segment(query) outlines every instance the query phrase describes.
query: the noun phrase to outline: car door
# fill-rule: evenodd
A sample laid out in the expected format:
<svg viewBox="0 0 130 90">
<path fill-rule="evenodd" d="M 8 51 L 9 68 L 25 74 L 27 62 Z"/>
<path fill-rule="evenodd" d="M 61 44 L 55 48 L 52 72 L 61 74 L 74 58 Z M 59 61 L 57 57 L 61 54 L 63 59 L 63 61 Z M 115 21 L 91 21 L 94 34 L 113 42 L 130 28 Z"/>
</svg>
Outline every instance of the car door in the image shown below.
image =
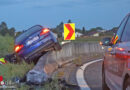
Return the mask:
<svg viewBox="0 0 130 90">
<path fill-rule="evenodd" d="M 117 86 L 117 87 L 121 88 L 122 82 L 122 77 L 126 64 L 127 61 L 126 60 L 127 58 L 126 57 L 128 53 L 129 49 L 129 46 L 130 42 L 129 44 L 130 38 L 130 29 L 129 31 L 130 27 L 130 20 L 129 15 L 126 21 L 126 24 L 125 25 L 122 33 L 120 37 L 119 42 L 118 41 L 114 48 L 115 49 L 114 56 L 115 56 L 113 62 L 113 66 L 112 64 L 113 68 L 113 73 L 115 77 L 114 79 L 113 79 Z"/>
<path fill-rule="evenodd" d="M 115 36 L 114 37 L 113 41 L 112 42 L 113 45 L 110 47 L 108 47 L 112 49 L 110 50 L 108 50 L 106 57 L 106 62 L 104 63 L 108 63 L 106 65 L 107 71 L 106 72 L 107 78 L 111 85 L 112 86 L 116 88 L 120 87 L 119 86 L 118 82 L 119 82 L 120 79 L 117 77 L 119 67 L 117 58 L 116 54 L 117 50 L 117 46 L 118 48 L 121 42 L 120 41 L 120 40 L 125 27 L 126 23 L 128 19 L 128 16 L 126 16 L 120 25 L 118 30 Z"/>
<path fill-rule="evenodd" d="M 119 43 L 117 48 L 116 46 L 116 53 L 115 62 L 116 62 L 118 67 L 117 68 L 116 76 L 119 77 L 120 80 L 120 81 L 124 81 L 122 80 L 123 78 L 122 79 L 123 75 L 124 72 L 126 67 L 124 66 L 127 66 L 128 58 L 127 56 L 129 56 L 130 46 L 130 16 L 129 16 L 126 24 L 121 37 L 120 43 Z M 122 84 L 122 82 L 119 82 L 119 80 L 115 82 L 117 82 L 117 85 L 118 83 L 120 87 Z"/>
</svg>

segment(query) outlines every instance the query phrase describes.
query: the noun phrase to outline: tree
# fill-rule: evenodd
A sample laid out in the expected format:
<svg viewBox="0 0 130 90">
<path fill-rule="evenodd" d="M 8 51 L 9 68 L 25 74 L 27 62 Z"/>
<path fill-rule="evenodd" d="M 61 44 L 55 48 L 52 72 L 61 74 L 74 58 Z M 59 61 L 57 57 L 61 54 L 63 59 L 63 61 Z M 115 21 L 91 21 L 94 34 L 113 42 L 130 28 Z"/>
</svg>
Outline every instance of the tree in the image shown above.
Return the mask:
<svg viewBox="0 0 130 90">
<path fill-rule="evenodd" d="M 67 23 L 72 23 L 70 19 L 69 19 Z"/>
<path fill-rule="evenodd" d="M 103 28 L 101 27 L 96 27 L 97 30 L 103 30 Z"/>
<path fill-rule="evenodd" d="M 14 36 L 15 32 L 15 28 L 8 29 L 7 24 L 4 22 L 2 22 L 0 26 L 0 34 L 3 36 L 7 35 Z"/>
<path fill-rule="evenodd" d="M 57 27 L 53 29 L 52 28 L 53 32 L 54 32 L 58 34 L 58 37 L 62 37 L 63 29 L 63 24 L 65 23 L 61 22 L 58 26 L 57 24 Z"/>
<path fill-rule="evenodd" d="M 4 36 L 8 33 L 8 29 L 6 23 L 4 22 L 2 22 L 0 26 L 0 34 Z"/>
<path fill-rule="evenodd" d="M 18 31 L 20 32 L 16 32 L 15 37 L 15 38 L 22 34 L 24 31 Z"/>
<path fill-rule="evenodd" d="M 86 32 L 85 27 L 82 28 L 82 33 L 85 34 Z"/>
<path fill-rule="evenodd" d="M 9 35 L 14 37 L 15 35 L 15 28 L 11 28 L 10 30 L 9 28 Z"/>
<path fill-rule="evenodd" d="M 1 25 L 2 29 L 8 29 L 7 26 L 5 22 L 2 22 Z"/>
</svg>

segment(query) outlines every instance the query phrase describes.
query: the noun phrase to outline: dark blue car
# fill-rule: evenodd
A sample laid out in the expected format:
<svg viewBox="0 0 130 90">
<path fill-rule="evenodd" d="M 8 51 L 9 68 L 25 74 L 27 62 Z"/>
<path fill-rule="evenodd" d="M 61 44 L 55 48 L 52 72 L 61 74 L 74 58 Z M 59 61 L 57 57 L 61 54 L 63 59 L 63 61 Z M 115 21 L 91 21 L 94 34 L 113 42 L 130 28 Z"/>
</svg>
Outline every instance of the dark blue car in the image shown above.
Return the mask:
<svg viewBox="0 0 130 90">
<path fill-rule="evenodd" d="M 47 28 L 45 28 L 39 25 L 35 25 L 37 26 L 34 26 L 30 28 L 23 33 L 19 36 L 16 38 L 15 43 L 15 53 L 16 57 L 19 57 L 27 61 L 31 61 L 36 57 L 49 50 L 60 50 L 61 48 L 59 43 L 58 42 L 56 37 L 52 31 L 51 31 Z"/>
</svg>

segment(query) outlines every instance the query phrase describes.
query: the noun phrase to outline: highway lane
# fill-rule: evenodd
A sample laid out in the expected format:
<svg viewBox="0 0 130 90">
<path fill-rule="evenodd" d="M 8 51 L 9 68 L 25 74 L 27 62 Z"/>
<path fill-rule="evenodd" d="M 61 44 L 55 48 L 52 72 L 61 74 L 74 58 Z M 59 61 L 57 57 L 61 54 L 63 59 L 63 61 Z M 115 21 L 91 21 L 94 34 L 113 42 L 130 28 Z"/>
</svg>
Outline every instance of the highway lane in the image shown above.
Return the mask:
<svg viewBox="0 0 130 90">
<path fill-rule="evenodd" d="M 98 59 L 100 60 L 94 60 L 90 62 L 86 63 L 77 70 L 76 76 L 78 84 L 79 85 L 81 90 L 103 90 L 101 89 L 102 85 L 102 70 L 101 72 L 102 68 L 102 59 Z"/>
<path fill-rule="evenodd" d="M 91 89 L 92 90 L 102 90 L 102 61 L 101 61 L 94 63 L 90 65 L 87 67 L 86 67 L 84 75 L 86 81 L 88 85 Z"/>
</svg>

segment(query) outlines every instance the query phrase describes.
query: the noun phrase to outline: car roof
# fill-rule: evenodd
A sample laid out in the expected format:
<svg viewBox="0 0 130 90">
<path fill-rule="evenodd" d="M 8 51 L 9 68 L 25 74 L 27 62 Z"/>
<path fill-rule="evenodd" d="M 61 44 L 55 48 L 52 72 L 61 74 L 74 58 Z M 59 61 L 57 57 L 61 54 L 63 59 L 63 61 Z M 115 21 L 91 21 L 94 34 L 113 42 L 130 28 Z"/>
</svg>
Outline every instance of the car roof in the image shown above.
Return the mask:
<svg viewBox="0 0 130 90">
<path fill-rule="evenodd" d="M 30 28 L 26 30 L 29 30 L 34 27 L 38 26 L 42 28 L 44 27 L 40 25 L 35 25 Z"/>
<path fill-rule="evenodd" d="M 33 26 L 30 28 L 26 30 L 24 31 L 26 32 L 24 32 L 17 37 L 16 36 L 15 43 L 17 43 L 22 42 L 20 41 L 26 39 L 24 38 L 20 40 L 18 38 L 22 37 L 22 35 L 23 35 L 28 31 L 29 31 L 35 27 L 37 27 L 37 26 L 41 28 L 41 29 L 44 28 L 40 25 L 37 25 Z"/>
<path fill-rule="evenodd" d="M 127 16 L 130 16 L 130 13 L 128 13 Z"/>
</svg>

